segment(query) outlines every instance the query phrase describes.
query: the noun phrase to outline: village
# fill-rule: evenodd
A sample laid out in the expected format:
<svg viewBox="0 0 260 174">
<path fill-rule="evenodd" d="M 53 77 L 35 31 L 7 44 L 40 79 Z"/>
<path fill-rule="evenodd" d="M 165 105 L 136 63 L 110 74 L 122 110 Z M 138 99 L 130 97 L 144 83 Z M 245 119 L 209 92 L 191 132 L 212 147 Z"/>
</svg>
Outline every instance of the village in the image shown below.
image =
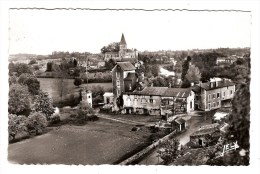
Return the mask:
<svg viewBox="0 0 260 174">
<path fill-rule="evenodd" d="M 228 138 L 236 110 L 234 99 L 237 100 L 241 97 L 237 90 L 247 83 L 249 70 L 250 49 L 191 50 L 187 52 L 159 51 L 155 53 L 151 52 L 140 52 L 136 49 L 129 49 L 123 33 L 119 42 L 114 42 L 102 48 L 100 54 L 54 52 L 47 57 L 34 57 L 19 59 L 10 58 L 9 71 L 9 83 L 10 87 L 9 98 L 9 160 L 15 163 L 54 163 L 77 164 L 116 164 L 127 165 L 134 164 L 157 165 L 226 165 L 223 155 L 235 153 L 242 144 L 237 143 L 236 136 Z M 225 149 L 225 145 L 236 142 L 236 146 Z M 29 147 L 32 154 L 24 156 L 23 151 L 29 151 Z M 54 154 L 54 158 L 48 159 L 45 154 Z M 41 149 L 34 154 L 35 146 Z M 18 109 L 16 108 L 17 102 L 22 106 Z M 53 142 L 45 146 L 44 142 Z"/>
</svg>

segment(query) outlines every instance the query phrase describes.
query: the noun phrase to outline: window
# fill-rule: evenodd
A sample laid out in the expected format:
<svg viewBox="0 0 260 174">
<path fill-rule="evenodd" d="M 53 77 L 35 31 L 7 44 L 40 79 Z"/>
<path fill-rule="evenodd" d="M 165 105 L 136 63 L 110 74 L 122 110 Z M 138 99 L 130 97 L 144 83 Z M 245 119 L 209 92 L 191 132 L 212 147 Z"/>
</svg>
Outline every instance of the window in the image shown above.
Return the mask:
<svg viewBox="0 0 260 174">
<path fill-rule="evenodd" d="M 150 103 L 153 103 L 153 99 L 150 99 Z"/>
<path fill-rule="evenodd" d="M 230 95 L 232 95 L 233 91 L 231 89 L 230 91 Z"/>
<path fill-rule="evenodd" d="M 217 98 L 220 98 L 220 93 L 217 93 Z"/>
<path fill-rule="evenodd" d="M 120 72 L 116 72 L 116 78 L 120 78 Z"/>
<path fill-rule="evenodd" d="M 129 90 L 133 89 L 131 87 L 131 82 L 129 85 Z"/>
<path fill-rule="evenodd" d="M 215 93 L 213 93 L 212 98 L 215 99 Z"/>
<path fill-rule="evenodd" d="M 208 108 L 210 111 L 211 107 L 211 104 L 209 102 L 208 104 Z"/>
<path fill-rule="evenodd" d="M 217 103 L 213 102 L 213 107 L 217 107 L 216 106 L 215 104 Z"/>
<path fill-rule="evenodd" d="M 118 80 L 117 79 L 116 84 L 119 88 L 120 86 L 120 81 Z"/>
<path fill-rule="evenodd" d="M 218 106 L 220 106 L 220 102 L 218 100 L 217 105 Z"/>
<path fill-rule="evenodd" d="M 225 92 L 223 92 L 223 97 L 225 97 Z"/>
<path fill-rule="evenodd" d="M 211 94 L 208 95 L 208 100 L 212 99 L 211 98 Z"/>
</svg>

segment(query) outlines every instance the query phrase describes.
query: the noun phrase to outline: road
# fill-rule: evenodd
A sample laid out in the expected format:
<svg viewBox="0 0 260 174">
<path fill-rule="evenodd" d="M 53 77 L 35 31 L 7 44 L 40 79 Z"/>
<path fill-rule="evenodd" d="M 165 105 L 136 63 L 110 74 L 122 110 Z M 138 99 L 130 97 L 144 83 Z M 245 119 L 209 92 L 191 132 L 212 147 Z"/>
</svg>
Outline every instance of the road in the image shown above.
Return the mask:
<svg viewBox="0 0 260 174">
<path fill-rule="evenodd" d="M 176 137 L 180 142 L 181 145 L 184 145 L 190 141 L 190 135 L 194 132 L 201 126 L 209 124 L 211 124 L 211 120 L 210 119 L 206 120 L 204 120 L 204 117 L 199 115 L 193 116 L 191 116 L 189 120 L 187 120 L 188 127 L 186 131 L 181 134 L 176 136 Z M 140 165 L 157 165 L 161 163 L 162 161 L 158 156 L 157 150 L 159 149 L 157 147 L 152 153 L 139 162 Z"/>
</svg>

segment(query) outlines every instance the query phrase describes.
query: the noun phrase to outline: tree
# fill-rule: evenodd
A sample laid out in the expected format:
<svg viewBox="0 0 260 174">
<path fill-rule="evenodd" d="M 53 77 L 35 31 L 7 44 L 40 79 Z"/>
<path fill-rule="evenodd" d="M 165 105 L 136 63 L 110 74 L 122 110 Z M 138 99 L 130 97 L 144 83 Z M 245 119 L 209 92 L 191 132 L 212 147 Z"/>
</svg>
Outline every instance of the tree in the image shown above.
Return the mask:
<svg viewBox="0 0 260 174">
<path fill-rule="evenodd" d="M 53 62 L 49 62 L 48 61 L 47 66 L 46 72 L 52 72 L 52 68 Z"/>
<path fill-rule="evenodd" d="M 38 95 L 40 88 L 40 83 L 37 79 L 36 77 L 30 76 L 26 79 L 25 78 L 24 84 L 28 86 L 28 88 L 29 92 L 33 95 Z"/>
<path fill-rule="evenodd" d="M 170 139 L 172 140 L 167 140 L 161 144 L 160 143 L 160 148 L 158 152 L 160 158 L 163 159 L 166 164 L 170 162 L 171 162 L 176 159 L 176 157 L 180 154 L 179 145 L 180 145 L 179 140 L 175 139 Z"/>
<path fill-rule="evenodd" d="M 77 67 L 78 62 L 77 61 L 75 58 L 73 62 L 75 68 L 76 67 Z"/>
<path fill-rule="evenodd" d="M 18 115 L 27 110 L 30 110 L 31 97 L 29 91 L 28 92 L 28 87 L 18 84 L 14 84 L 10 86 L 9 94 L 8 109 L 9 113 L 12 114 L 18 114 Z"/>
<path fill-rule="evenodd" d="M 103 53 L 103 54 L 107 52 L 119 52 L 120 47 L 119 49 L 119 43 L 118 42 L 114 42 L 112 43 L 111 43 L 107 46 L 103 46 L 101 49 L 101 53 Z"/>
<path fill-rule="evenodd" d="M 12 75 L 14 72 L 18 78 L 21 74 L 25 73 L 32 74 L 33 74 L 32 68 L 27 64 L 23 63 L 19 63 L 15 64 L 9 64 L 9 75 Z"/>
<path fill-rule="evenodd" d="M 74 83 L 75 86 L 79 87 L 82 83 L 82 79 L 79 78 L 75 78 Z"/>
<path fill-rule="evenodd" d="M 182 71 L 181 80 L 184 80 L 186 75 L 189 68 L 190 60 L 191 62 L 191 58 L 189 55 L 186 60 L 183 62 L 182 67 Z"/>
<path fill-rule="evenodd" d="M 105 62 L 105 66 L 107 70 L 112 70 L 116 64 L 116 63 L 113 59 L 109 59 L 109 60 Z"/>
<path fill-rule="evenodd" d="M 36 60 L 32 60 L 27 64 L 32 65 L 37 63 Z"/>
<path fill-rule="evenodd" d="M 28 128 L 27 128 L 29 123 L 28 120 L 28 118 L 26 116 L 20 115 L 19 116 L 14 114 L 9 114 L 8 117 L 9 118 L 8 123 L 8 129 L 9 137 L 9 141 L 15 139 L 17 134 L 20 133 L 26 132 L 26 133 L 28 132 Z"/>
<path fill-rule="evenodd" d="M 17 81 L 18 81 L 16 76 L 14 75 L 10 76 L 9 77 L 9 86 L 13 84 L 17 83 Z"/>
<path fill-rule="evenodd" d="M 201 78 L 201 74 L 198 68 L 199 67 L 197 67 L 194 65 L 190 65 L 186 75 L 185 76 L 186 79 L 191 82 L 196 82 L 200 81 Z"/>
<path fill-rule="evenodd" d="M 51 98 L 50 98 L 48 93 L 44 91 L 40 91 L 38 95 L 36 96 L 33 106 L 33 110 L 37 112 L 42 112 L 46 117 L 48 121 L 50 117 L 54 112 L 53 102 Z"/>
<path fill-rule="evenodd" d="M 45 129 L 47 125 L 47 121 L 46 116 L 42 113 L 38 112 L 34 112 L 28 116 L 29 123 L 28 127 L 29 125 L 29 128 L 35 130 L 36 135 L 41 134 L 44 129 Z"/>
</svg>

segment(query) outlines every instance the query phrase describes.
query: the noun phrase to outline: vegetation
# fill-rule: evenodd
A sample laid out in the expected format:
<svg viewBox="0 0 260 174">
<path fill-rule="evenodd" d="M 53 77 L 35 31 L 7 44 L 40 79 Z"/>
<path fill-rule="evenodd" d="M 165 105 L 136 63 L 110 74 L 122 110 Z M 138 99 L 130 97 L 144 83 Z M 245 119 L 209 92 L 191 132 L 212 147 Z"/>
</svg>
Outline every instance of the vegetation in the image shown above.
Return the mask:
<svg viewBox="0 0 260 174">
<path fill-rule="evenodd" d="M 74 83 L 75 86 L 79 87 L 82 83 L 82 79 L 79 78 L 75 78 Z"/>
<path fill-rule="evenodd" d="M 30 130 L 34 130 L 36 135 L 42 134 L 43 130 L 45 129 L 47 125 L 47 121 L 46 116 L 42 113 L 38 112 L 34 112 L 28 116 L 28 120 L 29 122 L 28 126 Z"/>
<path fill-rule="evenodd" d="M 104 45 L 101 49 L 101 53 L 103 53 L 103 54 L 107 52 L 119 52 L 119 42 L 115 42 L 111 43 L 109 45 L 105 46 Z"/>
<path fill-rule="evenodd" d="M 170 162 L 174 161 L 179 154 L 180 154 L 180 150 L 178 149 L 180 144 L 179 141 L 180 140 L 174 139 L 170 139 L 172 140 L 168 140 L 164 142 L 159 146 L 160 148 L 158 152 L 160 158 L 163 159 L 164 163 L 168 164 Z"/>
<path fill-rule="evenodd" d="M 50 98 L 48 93 L 44 91 L 40 91 L 39 94 L 38 96 L 37 94 L 35 101 L 34 100 L 33 110 L 37 112 L 42 112 L 45 116 L 49 121 L 50 117 L 54 112 L 53 103 L 51 98 Z"/>
</svg>

